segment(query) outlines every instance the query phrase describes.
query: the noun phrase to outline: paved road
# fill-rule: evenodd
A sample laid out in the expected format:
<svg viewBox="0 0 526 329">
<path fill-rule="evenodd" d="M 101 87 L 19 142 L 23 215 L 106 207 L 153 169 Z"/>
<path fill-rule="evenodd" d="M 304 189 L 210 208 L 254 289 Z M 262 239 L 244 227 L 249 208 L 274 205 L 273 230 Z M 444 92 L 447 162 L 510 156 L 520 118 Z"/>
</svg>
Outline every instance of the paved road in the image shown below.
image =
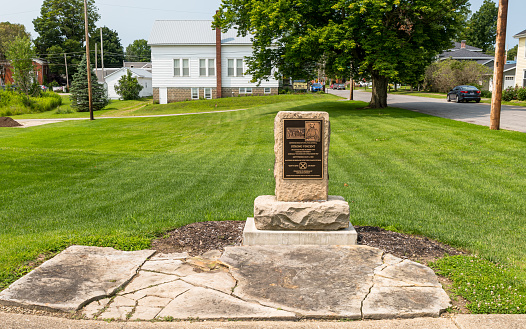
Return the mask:
<svg viewBox="0 0 526 329">
<path fill-rule="evenodd" d="M 445 99 L 438 99 L 422 97 L 388 94 L 388 106 L 402 108 L 435 116 L 457 120 L 479 125 L 490 126 L 490 114 L 491 108 L 489 104 L 475 103 L 448 103 Z M 510 106 L 502 106 L 501 115 L 500 128 L 503 129 L 526 132 L 526 107 Z M 362 91 L 355 91 L 354 95 L 354 99 L 368 102 L 370 101 L 371 93 Z M 343 97 L 349 98 L 349 91 L 331 90 L 328 92 Z"/>
</svg>

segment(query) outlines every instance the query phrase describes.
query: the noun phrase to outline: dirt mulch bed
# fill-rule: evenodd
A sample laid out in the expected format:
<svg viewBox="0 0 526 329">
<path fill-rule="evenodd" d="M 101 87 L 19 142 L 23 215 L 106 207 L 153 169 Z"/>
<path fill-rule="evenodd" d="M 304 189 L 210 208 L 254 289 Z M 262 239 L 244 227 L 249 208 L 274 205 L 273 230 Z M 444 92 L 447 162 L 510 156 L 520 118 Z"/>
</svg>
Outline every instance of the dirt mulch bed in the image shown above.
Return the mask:
<svg viewBox="0 0 526 329">
<path fill-rule="evenodd" d="M 152 248 L 162 253 L 185 252 L 194 257 L 210 250 L 223 250 L 227 246 L 241 245 L 242 239 L 242 233 L 245 223 L 244 221 L 219 221 L 217 222 L 197 222 L 179 228 L 169 232 L 163 237 L 152 242 Z M 430 262 L 447 255 L 455 255 L 464 254 L 464 252 L 438 242 L 422 237 L 388 231 L 381 228 L 369 226 L 355 226 L 358 236 L 358 244 L 379 248 L 400 258 L 407 258 L 424 263 Z"/>
<path fill-rule="evenodd" d="M 21 124 L 9 117 L 0 117 L 0 127 L 17 127 L 22 126 Z"/>
</svg>

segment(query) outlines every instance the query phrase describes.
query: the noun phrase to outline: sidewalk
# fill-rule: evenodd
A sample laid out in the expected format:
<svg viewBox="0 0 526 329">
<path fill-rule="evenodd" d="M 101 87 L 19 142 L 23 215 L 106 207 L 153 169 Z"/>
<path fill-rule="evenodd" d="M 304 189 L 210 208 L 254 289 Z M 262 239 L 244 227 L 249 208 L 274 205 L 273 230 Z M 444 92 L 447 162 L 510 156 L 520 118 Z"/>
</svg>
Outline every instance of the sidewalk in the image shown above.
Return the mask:
<svg viewBox="0 0 526 329">
<path fill-rule="evenodd" d="M 172 328 L 199 329 L 217 328 L 222 329 L 281 329 L 285 328 L 300 329 L 345 329 L 349 328 L 356 329 L 411 329 L 416 328 L 439 329 L 521 329 L 526 328 L 526 315 L 456 315 L 449 318 L 424 318 L 400 320 L 371 320 L 346 322 L 334 321 L 300 321 L 296 322 L 286 321 L 239 321 L 225 322 L 215 321 L 193 322 L 186 321 L 178 322 L 108 322 L 89 320 L 74 320 L 54 317 L 0 313 L 0 325 L 2 329 L 47 329 L 51 328 L 56 329 L 162 329 Z"/>
</svg>

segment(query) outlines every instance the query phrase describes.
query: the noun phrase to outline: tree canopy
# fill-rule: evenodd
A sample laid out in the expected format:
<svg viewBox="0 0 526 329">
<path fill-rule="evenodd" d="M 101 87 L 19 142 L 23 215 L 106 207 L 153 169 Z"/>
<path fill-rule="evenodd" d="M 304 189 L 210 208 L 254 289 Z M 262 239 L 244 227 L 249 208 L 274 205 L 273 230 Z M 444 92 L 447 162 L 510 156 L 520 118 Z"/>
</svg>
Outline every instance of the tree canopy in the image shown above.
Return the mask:
<svg viewBox="0 0 526 329">
<path fill-rule="evenodd" d="M 40 16 L 33 20 L 34 29 L 40 35 L 34 40 L 37 52 L 50 63 L 50 73 L 53 75 L 65 74 L 64 58 L 62 54 L 66 53 L 68 65 L 74 64 L 68 68 L 71 75 L 75 70 L 82 57 L 82 53 L 84 50 L 85 35 L 84 18 L 84 4 L 83 0 L 44 0 L 40 10 Z M 94 33 L 96 27 L 95 23 L 99 20 L 100 16 L 93 0 L 87 0 L 88 22 L 88 29 L 91 35 Z"/>
<path fill-rule="evenodd" d="M 7 22 L 0 22 L 0 60 L 4 59 L 6 51 L 10 43 L 14 41 L 16 37 L 21 37 L 21 38 L 25 37 L 29 38 L 30 36 L 28 32 L 27 33 L 24 24 L 19 24 Z"/>
<path fill-rule="evenodd" d="M 259 0 L 223 0 L 219 11 L 215 16 L 213 26 L 226 30 L 236 26 L 241 35 L 253 34 L 254 53 L 248 59 L 248 73 L 253 75 L 254 80 L 266 80 L 276 67 L 279 75 L 312 79 L 317 67 L 321 66 L 332 72 L 339 72 L 343 75 L 356 77 L 371 76 L 374 83 L 370 107 L 387 107 L 387 91 L 388 79 L 401 80 L 407 77 L 413 78 L 423 73 L 425 68 L 437 54 L 451 46 L 451 40 L 457 36 L 467 11 L 468 0 Z"/>
<path fill-rule="evenodd" d="M 104 54 L 104 68 L 119 68 L 123 66 L 124 56 L 124 52 L 122 44 L 120 39 L 116 30 L 112 30 L 105 26 L 102 29 L 103 48 Z M 99 48 L 98 55 L 100 60 L 101 51 L 100 53 L 100 31 L 98 28 L 90 38 L 90 49 L 95 49 L 93 44 L 97 43 Z M 99 63 L 101 63 L 99 59 Z"/>
<path fill-rule="evenodd" d="M 34 48 L 30 39 L 26 36 L 21 37 L 17 36 L 9 45 L 6 52 L 6 57 L 9 61 L 11 65 L 13 75 L 12 75 L 14 83 L 19 91 L 26 94 L 33 94 L 36 90 L 36 83 L 34 74 L 33 59 L 35 55 Z"/>
<path fill-rule="evenodd" d="M 485 52 L 494 49 L 494 45 L 496 40 L 496 36 L 498 13 L 498 6 L 491 0 L 485 0 L 479 10 L 472 15 L 469 20 L 465 32 L 465 38 L 468 44 L 480 48 Z"/>
<path fill-rule="evenodd" d="M 151 62 L 151 48 L 147 45 L 147 40 L 143 39 L 134 40 L 131 44 L 126 47 L 126 60 L 130 62 Z"/>
</svg>

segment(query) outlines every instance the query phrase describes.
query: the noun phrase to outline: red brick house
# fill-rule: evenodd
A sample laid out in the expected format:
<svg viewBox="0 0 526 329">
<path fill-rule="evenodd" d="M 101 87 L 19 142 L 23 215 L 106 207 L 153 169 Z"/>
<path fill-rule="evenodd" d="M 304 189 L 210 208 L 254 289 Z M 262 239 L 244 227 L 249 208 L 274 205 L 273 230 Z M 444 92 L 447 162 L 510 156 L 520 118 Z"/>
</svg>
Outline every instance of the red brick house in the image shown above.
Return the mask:
<svg viewBox="0 0 526 329">
<path fill-rule="evenodd" d="M 49 76 L 49 69 L 48 62 L 44 60 L 40 59 L 33 59 L 34 70 L 38 85 L 43 85 L 47 80 Z M 8 61 L 4 60 L 0 60 L 0 85 L 11 84 L 13 83 L 12 72 L 11 67 Z"/>
</svg>

